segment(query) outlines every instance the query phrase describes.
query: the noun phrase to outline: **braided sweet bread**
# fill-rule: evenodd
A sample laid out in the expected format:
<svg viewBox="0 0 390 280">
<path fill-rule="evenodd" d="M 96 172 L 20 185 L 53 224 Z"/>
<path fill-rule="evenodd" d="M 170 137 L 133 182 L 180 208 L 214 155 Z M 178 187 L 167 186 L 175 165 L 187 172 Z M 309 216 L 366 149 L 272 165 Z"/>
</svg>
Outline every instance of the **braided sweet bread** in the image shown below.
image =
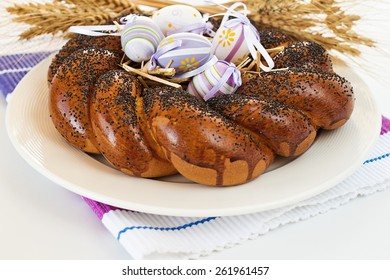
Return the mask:
<svg viewBox="0 0 390 280">
<path fill-rule="evenodd" d="M 64 138 L 75 147 L 89 153 L 101 153 L 117 169 L 129 175 L 149 178 L 170 175 L 178 172 L 190 180 L 201 184 L 222 186 L 237 185 L 250 181 L 264 172 L 277 155 L 285 157 L 299 156 L 311 146 L 319 129 L 335 129 L 344 124 L 350 117 L 353 109 L 354 99 L 352 88 L 348 81 L 334 73 L 329 55 L 320 45 L 310 42 L 289 43 L 288 47 L 274 57 L 277 68 L 289 68 L 258 74 L 244 74 L 242 85 L 235 94 L 217 96 L 206 102 L 200 101 L 185 91 L 168 87 L 153 87 L 144 90 L 136 76 L 119 68 L 121 54 L 114 40 L 110 38 L 109 48 L 100 45 L 92 38 L 78 50 L 73 47 L 76 39 L 72 39 L 54 60 L 49 70 L 48 80 L 50 91 L 49 106 L 53 123 Z"/>
</svg>

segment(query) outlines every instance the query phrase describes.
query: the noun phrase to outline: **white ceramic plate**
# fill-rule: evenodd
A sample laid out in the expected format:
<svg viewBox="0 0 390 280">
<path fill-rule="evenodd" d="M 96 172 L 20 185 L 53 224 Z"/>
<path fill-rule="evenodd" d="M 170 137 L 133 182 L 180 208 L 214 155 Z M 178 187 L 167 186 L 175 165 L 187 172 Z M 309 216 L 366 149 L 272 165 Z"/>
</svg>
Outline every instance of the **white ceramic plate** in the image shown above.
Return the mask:
<svg viewBox="0 0 390 280">
<path fill-rule="evenodd" d="M 379 135 L 381 118 L 370 91 L 356 75 L 347 68 L 336 68 L 337 72 L 346 77 L 353 83 L 356 96 L 356 103 L 352 117 L 346 125 L 339 129 L 329 132 L 322 131 L 312 146 L 306 153 L 290 162 L 277 162 L 269 171 L 258 178 L 246 184 L 233 187 L 209 187 L 188 182 L 179 175 L 158 180 L 131 177 L 115 170 L 100 160 L 92 157 L 74 148 L 66 143 L 54 127 L 50 119 L 47 102 L 48 94 L 46 75 L 50 61 L 49 57 L 31 70 L 15 89 L 7 109 L 6 123 L 9 136 L 16 149 L 25 160 L 46 177 L 71 191 L 94 200 L 115 206 L 149 213 L 180 216 L 212 216 L 245 214 L 282 207 L 308 198 L 327 190 L 352 173 L 364 160 Z"/>
</svg>

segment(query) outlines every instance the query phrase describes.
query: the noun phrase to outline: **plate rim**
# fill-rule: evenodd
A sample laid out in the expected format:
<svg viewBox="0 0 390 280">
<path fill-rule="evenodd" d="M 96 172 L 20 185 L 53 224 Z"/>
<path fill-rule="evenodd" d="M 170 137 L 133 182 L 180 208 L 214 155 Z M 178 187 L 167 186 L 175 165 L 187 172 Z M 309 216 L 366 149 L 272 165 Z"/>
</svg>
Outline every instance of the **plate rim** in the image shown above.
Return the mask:
<svg viewBox="0 0 390 280">
<path fill-rule="evenodd" d="M 162 215 L 195 217 L 216 216 L 227 216 L 247 214 L 275 209 L 281 207 L 294 204 L 314 196 L 334 186 L 353 173 L 362 164 L 366 157 L 373 147 L 380 133 L 381 123 L 381 115 L 374 97 L 369 90 L 363 93 L 370 99 L 373 110 L 372 113 L 376 120 L 373 130 L 377 132 L 375 137 L 373 134 L 366 143 L 365 148 L 351 165 L 346 168 L 343 172 L 338 174 L 331 179 L 295 197 L 291 197 L 285 201 L 278 201 L 273 203 L 269 203 L 267 206 L 253 205 L 220 209 L 185 209 L 172 207 L 163 208 L 160 206 L 140 204 L 136 202 L 124 201 L 108 197 L 99 193 L 92 193 L 84 189 L 80 189 L 80 185 L 75 185 L 67 179 L 52 173 L 46 168 L 38 163 L 28 151 L 22 148 L 15 134 L 12 132 L 13 122 L 11 114 L 13 106 L 16 106 L 12 100 L 16 99 L 12 95 L 6 110 L 6 130 L 11 141 L 16 150 L 22 157 L 28 163 L 41 174 L 53 182 L 73 192 L 97 201 L 103 203 L 116 207 L 148 213 Z M 20 89 L 27 83 L 29 83 L 31 78 L 50 62 L 53 56 L 49 56 L 34 67 L 19 83 L 12 94 L 20 94 Z M 149 179 L 139 178 L 135 180 L 151 180 Z M 361 79 L 361 83 L 368 87 Z M 236 186 L 235 188 L 240 188 L 243 186 Z M 45 75 L 47 71 L 42 71 Z M 77 151 L 87 156 L 83 152 Z M 216 187 L 206 187 L 210 189 Z"/>
</svg>

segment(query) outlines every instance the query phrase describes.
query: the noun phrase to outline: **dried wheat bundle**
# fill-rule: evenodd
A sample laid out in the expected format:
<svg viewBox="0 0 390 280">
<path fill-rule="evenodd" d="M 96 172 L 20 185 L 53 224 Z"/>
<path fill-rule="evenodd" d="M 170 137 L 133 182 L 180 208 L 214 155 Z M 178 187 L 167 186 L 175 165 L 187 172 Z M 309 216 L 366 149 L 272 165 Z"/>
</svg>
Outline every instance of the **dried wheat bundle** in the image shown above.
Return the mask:
<svg viewBox="0 0 390 280">
<path fill-rule="evenodd" d="M 60 32 L 66 33 L 70 26 L 81 25 L 97 25 L 106 24 L 119 15 L 134 13 L 138 13 L 139 11 L 136 5 L 126 0 L 96 0 L 92 1 L 86 0 L 55 0 L 49 3 L 37 3 L 17 4 L 7 7 L 7 11 L 14 16 L 13 21 L 27 24 L 31 26 L 30 28 L 19 35 L 20 39 L 30 39 L 41 35 L 48 34 L 54 35 Z"/>
<path fill-rule="evenodd" d="M 355 23 L 360 20 L 360 16 L 347 13 L 344 7 L 353 4 L 352 1 L 316 0 L 305 1 L 303 0 L 298 1 L 292 0 L 252 0 L 246 2 L 250 10 L 253 11 L 252 18 L 261 26 L 283 29 L 298 40 L 310 40 L 319 43 L 329 50 L 334 50 L 344 54 L 348 54 L 356 57 L 360 52 L 357 46 L 362 45 L 373 47 L 375 42 L 371 39 L 360 35 L 353 30 Z"/>
</svg>

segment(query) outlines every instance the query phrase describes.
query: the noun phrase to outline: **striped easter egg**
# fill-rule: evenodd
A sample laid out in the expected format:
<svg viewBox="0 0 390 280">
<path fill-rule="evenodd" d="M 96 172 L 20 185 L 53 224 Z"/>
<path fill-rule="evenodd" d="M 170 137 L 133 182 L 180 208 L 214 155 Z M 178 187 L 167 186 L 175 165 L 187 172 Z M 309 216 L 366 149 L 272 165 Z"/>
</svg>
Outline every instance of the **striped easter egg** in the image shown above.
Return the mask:
<svg viewBox="0 0 390 280">
<path fill-rule="evenodd" d="M 260 35 L 258 31 L 247 16 L 249 11 L 244 3 L 240 2 L 236 2 L 229 7 L 227 12 L 222 19 L 220 26 L 215 34 L 212 41 L 213 53 L 218 59 L 227 61 L 239 65 L 250 54 L 253 59 L 256 60 L 260 54 L 267 64 L 263 64 L 260 59 L 260 68 L 264 71 L 270 71 L 274 66 L 274 62 L 260 41 Z M 243 8 L 243 11 L 235 11 L 239 7 Z"/>
<path fill-rule="evenodd" d="M 148 61 L 155 52 L 160 42 L 164 37 L 164 36 L 157 25 L 150 18 L 142 16 L 133 16 L 135 17 L 130 17 L 128 22 L 127 22 L 121 35 L 121 41 L 122 47 L 125 53 L 130 60 L 137 62 Z"/>
<path fill-rule="evenodd" d="M 211 53 L 211 43 L 207 38 L 198 34 L 190 33 L 176 33 L 164 38 L 160 43 L 155 54 L 152 56 L 149 70 L 159 66 L 164 68 L 168 66 L 175 69 L 176 73 L 175 77 L 190 77 L 196 75 L 204 64 L 205 64 L 213 57 Z"/>
<path fill-rule="evenodd" d="M 231 94 L 235 92 L 242 82 L 240 72 L 233 63 L 225 62 L 227 61 L 218 60 L 216 63 L 203 72 L 193 77 L 188 86 L 187 91 L 199 99 L 207 101 L 208 99 L 224 94 Z"/>
<path fill-rule="evenodd" d="M 212 43 L 213 49 L 213 53 L 219 58 L 217 59 L 228 61 L 236 64 L 237 65 L 244 59 L 248 56 L 250 52 L 246 40 L 244 30 L 244 23 L 238 23 L 228 27 L 222 26 L 218 29 L 213 39 Z M 229 21 L 226 22 L 229 23 Z"/>
</svg>

